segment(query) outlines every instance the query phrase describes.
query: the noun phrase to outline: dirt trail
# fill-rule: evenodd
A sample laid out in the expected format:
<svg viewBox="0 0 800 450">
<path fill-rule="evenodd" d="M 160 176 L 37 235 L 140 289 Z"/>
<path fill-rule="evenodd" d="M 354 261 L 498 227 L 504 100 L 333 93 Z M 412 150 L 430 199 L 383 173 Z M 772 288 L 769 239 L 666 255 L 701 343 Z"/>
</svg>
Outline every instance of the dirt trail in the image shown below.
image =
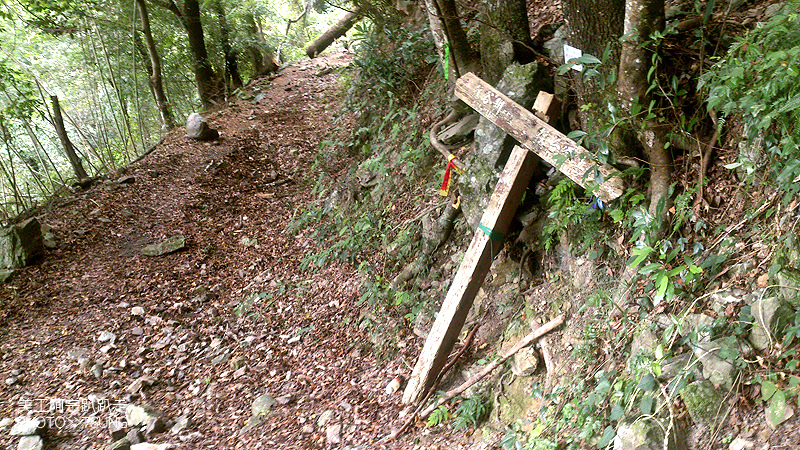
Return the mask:
<svg viewBox="0 0 800 450">
<path fill-rule="evenodd" d="M 155 434 L 147 441 L 174 444 L 179 448 L 384 448 L 376 443 L 389 432 L 400 411 L 400 394 L 387 395 L 383 389 L 402 369 L 401 360 L 414 357 L 400 353 L 391 361 L 379 361 L 370 350 L 368 330 L 358 326 L 365 311 L 357 305 L 360 275 L 350 266 L 330 266 L 310 275 L 297 269 L 304 254 L 314 248 L 302 237 L 284 232 L 294 210 L 311 198 L 305 180 L 321 140 L 325 138 L 341 100 L 333 68 L 347 63 L 347 55 L 334 55 L 285 67 L 274 80 L 257 82 L 237 104 L 207 116 L 211 125 L 220 129 L 221 141 L 209 144 L 191 142 L 176 128 L 151 155 L 85 192 L 77 193 L 39 216 L 42 223 L 52 227 L 59 247 L 48 251 L 42 263 L 20 270 L 0 295 L 0 420 L 27 414 L 55 419 L 45 438 L 46 448 L 70 449 L 103 448 L 111 442 L 107 426 L 117 406 L 129 403 L 152 405 L 170 421 L 188 414 L 192 423 L 182 431 Z M 458 448 L 464 440 L 455 435 L 423 434 L 421 441 L 398 441 L 385 448 Z M 186 237 L 186 249 L 156 258 L 141 255 L 140 248 L 178 234 Z M 277 402 L 259 424 L 241 433 L 250 416 L 254 399 L 267 393 Z M 19 439 L 0 429 L 0 448 L 15 448 Z M 146 381 L 140 392 L 130 386 L 138 379 Z M 102 332 L 114 333 L 110 342 L 99 339 Z"/>
</svg>

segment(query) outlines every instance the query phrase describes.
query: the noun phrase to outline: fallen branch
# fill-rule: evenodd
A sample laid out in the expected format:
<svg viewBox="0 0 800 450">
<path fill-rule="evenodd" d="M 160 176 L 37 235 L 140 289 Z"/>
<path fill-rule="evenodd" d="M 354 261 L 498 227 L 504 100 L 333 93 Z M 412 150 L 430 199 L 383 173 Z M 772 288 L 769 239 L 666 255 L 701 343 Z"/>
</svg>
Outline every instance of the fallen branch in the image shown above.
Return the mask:
<svg viewBox="0 0 800 450">
<path fill-rule="evenodd" d="M 517 344 L 502 356 L 485 367 L 478 373 L 457 387 L 447 392 L 436 402 L 418 414 L 412 414 L 403 425 L 396 431 L 382 441 L 385 442 L 396 439 L 410 423 L 411 424 L 416 418 L 423 419 L 433 412 L 437 408 L 462 393 L 467 389 L 478 382 L 511 357 L 522 349 L 556 328 L 562 324 L 565 316 L 561 315 L 533 331 L 520 340 Z"/>
</svg>

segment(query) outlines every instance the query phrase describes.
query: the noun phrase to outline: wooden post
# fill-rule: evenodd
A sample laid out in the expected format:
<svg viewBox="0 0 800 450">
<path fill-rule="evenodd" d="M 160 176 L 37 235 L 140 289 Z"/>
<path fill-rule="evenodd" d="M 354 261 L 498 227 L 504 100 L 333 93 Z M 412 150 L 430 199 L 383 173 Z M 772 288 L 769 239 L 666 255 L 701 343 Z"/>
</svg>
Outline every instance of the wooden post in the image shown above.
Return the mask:
<svg viewBox="0 0 800 450">
<path fill-rule="evenodd" d="M 88 176 L 84 169 L 80 160 L 76 153 L 72 144 L 67 135 L 62 116 L 60 105 L 56 95 L 51 95 L 50 97 L 54 111 L 54 115 L 55 127 L 69 161 L 79 181 L 86 179 Z"/>
<path fill-rule="evenodd" d="M 531 112 L 513 101 L 473 74 L 469 72 L 458 80 L 455 87 L 455 94 L 475 110 L 501 128 L 520 142 L 522 147 L 535 153 L 545 161 L 555 167 L 579 185 L 586 187 L 585 176 L 596 164 L 591 154 Z M 610 201 L 622 195 L 624 191 L 621 178 L 612 176 L 616 171 L 613 167 L 604 164 L 598 166 L 598 171 L 602 174 L 604 181 L 598 188 L 596 195 L 604 201 Z"/>
<path fill-rule="evenodd" d="M 448 292 L 404 392 L 403 403 L 417 403 L 431 387 L 447 359 L 460 333 L 475 297 L 489 270 L 494 256 L 500 250 L 512 219 L 532 176 L 536 160 L 534 155 L 526 149 L 515 146 L 501 175 L 494 192 L 481 219 L 480 227 L 476 232 Z"/>
</svg>

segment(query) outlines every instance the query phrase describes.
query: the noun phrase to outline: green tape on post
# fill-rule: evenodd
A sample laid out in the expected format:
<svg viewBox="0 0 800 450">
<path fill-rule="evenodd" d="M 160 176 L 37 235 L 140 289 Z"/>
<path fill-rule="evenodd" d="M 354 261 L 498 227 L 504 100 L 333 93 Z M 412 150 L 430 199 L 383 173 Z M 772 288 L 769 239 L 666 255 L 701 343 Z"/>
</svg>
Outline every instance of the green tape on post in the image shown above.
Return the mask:
<svg viewBox="0 0 800 450">
<path fill-rule="evenodd" d="M 505 234 L 491 229 L 481 223 L 478 228 L 484 232 L 489 238 L 495 241 L 502 242 L 505 238 Z"/>
</svg>

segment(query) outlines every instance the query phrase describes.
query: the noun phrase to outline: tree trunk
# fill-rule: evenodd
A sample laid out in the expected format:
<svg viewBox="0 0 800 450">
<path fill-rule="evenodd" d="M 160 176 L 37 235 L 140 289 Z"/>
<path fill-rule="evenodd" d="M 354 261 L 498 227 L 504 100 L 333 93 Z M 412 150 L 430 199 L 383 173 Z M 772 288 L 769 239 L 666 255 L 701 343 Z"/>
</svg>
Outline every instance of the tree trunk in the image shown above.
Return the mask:
<svg viewBox="0 0 800 450">
<path fill-rule="evenodd" d="M 215 84 L 216 76 L 208 58 L 200 14 L 200 8 L 198 0 L 185 0 L 181 9 L 174 0 L 169 0 L 165 3 L 161 4 L 178 17 L 187 34 L 198 93 L 203 109 L 213 108 L 220 98 L 221 93 Z"/>
<path fill-rule="evenodd" d="M 353 11 L 347 13 L 334 25 L 310 44 L 306 48 L 305 52 L 309 58 L 313 58 L 317 56 L 329 46 L 338 38 L 344 35 L 360 18 L 360 8 L 356 7 Z"/>
<path fill-rule="evenodd" d="M 650 70 L 652 53 L 658 50 L 645 45 L 653 32 L 663 30 L 665 20 L 664 15 L 664 0 L 626 0 L 624 30 L 619 67 L 617 88 L 622 106 L 629 111 L 632 105 L 637 103 L 645 109 L 645 114 L 650 101 L 646 93 L 649 85 L 648 74 Z M 668 208 L 666 204 L 668 200 L 667 196 L 671 175 L 671 155 L 666 145 L 666 131 L 655 118 L 647 119 L 639 137 L 650 165 L 650 212 L 660 220 Z"/>
<path fill-rule="evenodd" d="M 250 54 L 253 66 L 254 77 L 257 77 L 272 73 L 278 70 L 279 66 L 270 50 L 253 14 L 247 13 L 245 17 L 246 28 L 250 39 L 247 48 L 248 53 Z"/>
<path fill-rule="evenodd" d="M 240 88 L 243 84 L 238 70 L 237 55 L 230 43 L 230 29 L 228 25 L 226 14 L 221 0 L 215 0 L 213 4 L 219 22 L 221 43 L 223 50 L 225 62 L 225 74 L 226 82 L 234 88 Z"/>
<path fill-rule="evenodd" d="M 163 123 L 169 129 L 176 127 L 175 120 L 163 89 L 163 81 L 160 54 L 159 56 L 151 31 L 149 17 L 146 5 L 145 0 L 136 0 L 137 8 L 139 12 L 145 44 L 150 63 L 147 66 L 149 73 L 149 80 L 152 92 L 158 108 Z"/>
<path fill-rule="evenodd" d="M 89 177 L 88 176 L 84 169 L 80 160 L 74 149 L 73 145 L 69 139 L 65 129 L 60 106 L 57 96 L 51 95 L 50 97 L 53 108 L 54 124 L 57 133 L 62 143 L 65 152 L 78 180 L 81 181 Z"/>
<path fill-rule="evenodd" d="M 611 44 L 613 48 L 618 48 L 618 40 L 623 33 L 625 12 L 625 0 L 562 0 L 563 13 L 568 25 L 569 35 L 567 44 L 580 49 L 585 53 L 601 58 L 607 44 Z M 616 65 L 616 56 L 613 56 L 612 64 Z M 613 51 L 614 55 L 619 55 L 618 51 Z"/>
<path fill-rule="evenodd" d="M 483 79 L 493 86 L 500 80 L 505 69 L 514 61 L 524 65 L 535 60 L 525 0 L 495 0 L 488 3 L 486 9 L 481 15 L 481 36 L 480 40 L 481 54 L 481 65 L 483 69 Z"/>
</svg>

